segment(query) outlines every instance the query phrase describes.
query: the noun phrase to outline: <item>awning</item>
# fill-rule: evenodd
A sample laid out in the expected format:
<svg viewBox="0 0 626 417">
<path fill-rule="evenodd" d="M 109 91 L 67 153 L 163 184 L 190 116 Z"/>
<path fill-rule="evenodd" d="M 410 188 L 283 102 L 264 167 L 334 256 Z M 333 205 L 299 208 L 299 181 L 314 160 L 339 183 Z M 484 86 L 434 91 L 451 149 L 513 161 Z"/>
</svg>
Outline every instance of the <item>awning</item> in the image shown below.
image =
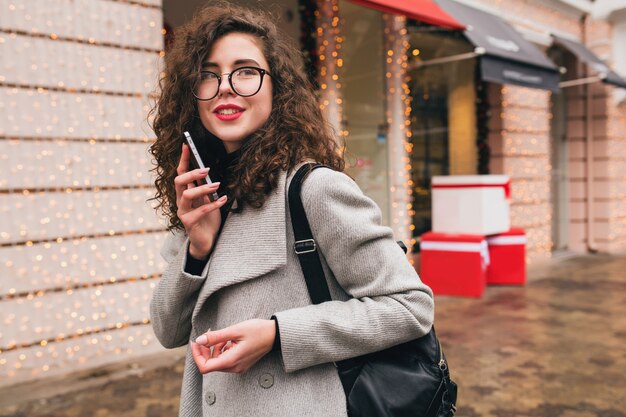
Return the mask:
<svg viewBox="0 0 626 417">
<path fill-rule="evenodd" d="M 398 14 L 403 15 L 411 19 L 446 28 L 462 30 L 465 26 L 446 13 L 432 0 L 352 0 L 350 2 L 366 7 L 378 10 L 385 13 Z"/>
<path fill-rule="evenodd" d="M 601 59 L 585 46 L 579 42 L 552 35 L 555 43 L 570 51 L 573 54 L 581 61 L 585 63 L 594 73 L 592 77 L 587 78 L 580 80 L 574 80 L 566 81 L 561 85 L 568 86 L 579 85 L 587 82 L 600 81 L 619 87 L 626 88 L 626 81 L 608 67 Z"/>
<path fill-rule="evenodd" d="M 448 13 L 466 26 L 465 35 L 475 47 L 475 52 L 472 56 L 478 56 L 482 80 L 496 83 L 520 85 L 526 87 L 545 89 L 553 91 L 559 91 L 559 69 L 535 46 L 524 38 L 510 25 L 503 20 L 496 16 L 456 2 L 451 0 L 438 0 L 438 4 Z"/>
</svg>

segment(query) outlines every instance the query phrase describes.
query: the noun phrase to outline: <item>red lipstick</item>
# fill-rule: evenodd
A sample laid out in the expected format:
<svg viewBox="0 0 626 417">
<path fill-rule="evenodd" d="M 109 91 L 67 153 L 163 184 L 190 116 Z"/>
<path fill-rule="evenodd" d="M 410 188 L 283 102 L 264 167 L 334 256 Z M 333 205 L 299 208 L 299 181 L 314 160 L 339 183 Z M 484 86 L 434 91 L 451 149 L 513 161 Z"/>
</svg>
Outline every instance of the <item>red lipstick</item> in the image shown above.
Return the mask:
<svg viewBox="0 0 626 417">
<path fill-rule="evenodd" d="M 245 110 L 241 107 L 233 104 L 223 104 L 216 107 L 213 112 L 219 120 L 226 121 L 230 121 L 238 119 L 242 115 Z"/>
</svg>

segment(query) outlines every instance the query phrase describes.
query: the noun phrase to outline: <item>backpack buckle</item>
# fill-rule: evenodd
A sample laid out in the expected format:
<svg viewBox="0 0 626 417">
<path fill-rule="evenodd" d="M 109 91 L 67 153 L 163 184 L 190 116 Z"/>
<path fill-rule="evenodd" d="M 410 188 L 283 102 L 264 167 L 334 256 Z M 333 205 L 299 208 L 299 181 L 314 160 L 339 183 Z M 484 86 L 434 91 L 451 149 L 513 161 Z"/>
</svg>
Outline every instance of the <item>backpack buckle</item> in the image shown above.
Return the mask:
<svg viewBox="0 0 626 417">
<path fill-rule="evenodd" d="M 299 255 L 302 254 L 314 252 L 316 251 L 316 244 L 314 240 L 315 239 L 308 239 L 306 240 L 296 241 L 294 245 L 294 247 L 295 253 Z"/>
</svg>

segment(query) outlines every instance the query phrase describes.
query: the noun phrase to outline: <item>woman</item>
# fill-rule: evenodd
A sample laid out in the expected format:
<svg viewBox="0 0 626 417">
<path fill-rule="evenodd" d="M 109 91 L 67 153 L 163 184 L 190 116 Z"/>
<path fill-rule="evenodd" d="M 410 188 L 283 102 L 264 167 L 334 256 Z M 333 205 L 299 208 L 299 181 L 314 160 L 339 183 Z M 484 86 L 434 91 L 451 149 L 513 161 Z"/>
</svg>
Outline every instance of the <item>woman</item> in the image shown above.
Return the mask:
<svg viewBox="0 0 626 417">
<path fill-rule="evenodd" d="M 158 139 L 151 149 L 157 163 L 156 198 L 169 221 L 170 234 L 161 252 L 168 265 L 152 296 L 151 315 L 154 331 L 162 345 L 170 349 L 188 344 L 180 406 L 180 416 L 346 416 L 345 395 L 333 362 L 382 349 L 425 335 L 431 328 L 434 310 L 431 290 L 421 282 L 395 241 L 389 228 L 381 226 L 380 210 L 345 173 L 335 140 L 325 123 L 305 76 L 297 51 L 278 33 L 269 15 L 223 3 L 202 9 L 191 22 L 177 31 L 173 50 L 168 55 L 153 125 Z M 300 265 L 293 248 L 294 242 L 285 193 L 294 170 L 310 159 L 332 167 L 316 169 L 304 181 L 302 197 L 334 301 L 312 306 Z M 206 176 L 206 171 L 189 170 L 190 151 L 183 143 L 184 130 L 191 132 L 216 184 L 195 186 L 195 182 Z M 216 191 L 223 197 L 212 203 L 207 196 Z"/>
</svg>

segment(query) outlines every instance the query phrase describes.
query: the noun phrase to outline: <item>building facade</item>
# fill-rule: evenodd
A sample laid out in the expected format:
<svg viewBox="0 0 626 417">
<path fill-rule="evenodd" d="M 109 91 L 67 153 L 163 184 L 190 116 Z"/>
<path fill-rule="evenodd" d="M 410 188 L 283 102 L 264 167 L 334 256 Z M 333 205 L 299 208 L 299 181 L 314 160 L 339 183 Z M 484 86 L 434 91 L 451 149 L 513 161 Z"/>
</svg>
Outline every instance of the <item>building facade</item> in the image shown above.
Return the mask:
<svg viewBox="0 0 626 417">
<path fill-rule="evenodd" d="M 414 11 L 380 7 L 385 2 L 280 0 L 264 3 L 279 16 L 278 24 L 308 56 L 323 111 L 345 145 L 348 172 L 381 208 L 384 222 L 392 227 L 397 238 L 416 243 L 430 227 L 430 178 L 435 175 L 506 174 L 512 179 L 512 224 L 527 229 L 529 262 L 551 258 L 558 250 L 626 252 L 626 90 L 617 86 L 626 74 L 626 5 L 625 1 L 549 0 L 459 0 L 453 3 L 499 18 L 548 60 L 546 67 L 562 88 L 532 88 L 485 79 L 484 64 L 488 59 L 471 40 L 467 22 L 441 19 L 441 15 L 417 16 Z M 0 178 L 0 320 L 0 386 L 123 360 L 162 350 L 151 331 L 147 301 L 164 265 L 158 252 L 166 230 L 147 201 L 153 194 L 150 159 L 146 150 L 155 138 L 145 121 L 165 50 L 163 37 L 185 21 L 202 2 L 159 0 L 54 0 L 43 7 L 24 0 L 0 0 L 0 155 L 4 166 Z M 607 64 L 608 69 L 576 48 L 578 43 Z M 495 40 L 500 47 L 516 49 L 512 44 Z M 423 0 L 427 8 L 439 5 Z"/>
</svg>

